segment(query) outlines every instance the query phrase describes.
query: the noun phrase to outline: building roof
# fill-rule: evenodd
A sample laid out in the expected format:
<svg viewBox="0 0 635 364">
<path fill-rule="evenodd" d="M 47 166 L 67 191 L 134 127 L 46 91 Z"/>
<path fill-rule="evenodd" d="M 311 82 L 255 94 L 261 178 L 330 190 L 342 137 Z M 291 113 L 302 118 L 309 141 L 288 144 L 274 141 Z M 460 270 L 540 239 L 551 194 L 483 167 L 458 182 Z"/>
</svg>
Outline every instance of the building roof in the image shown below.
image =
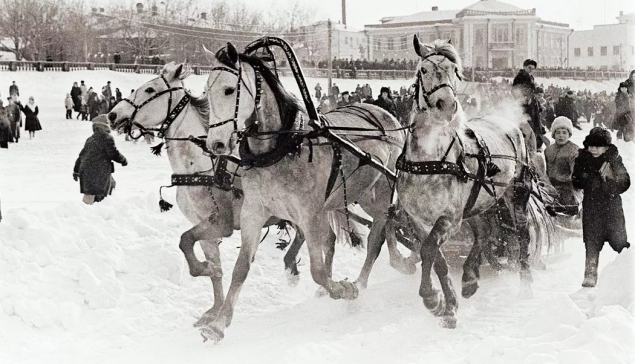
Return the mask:
<svg viewBox="0 0 635 364">
<path fill-rule="evenodd" d="M 448 10 L 426 11 L 421 12 L 410 15 L 404 16 L 395 16 L 381 19 L 383 24 L 408 23 L 425 22 L 446 20 L 450 20 L 455 18 L 457 13 L 458 13 L 462 10 Z"/>
<path fill-rule="evenodd" d="M 465 8 L 465 10 L 472 10 L 490 12 L 511 12 L 521 11 L 525 10 L 513 5 L 497 1 L 498 0 L 479 0 L 479 1 Z"/>
</svg>

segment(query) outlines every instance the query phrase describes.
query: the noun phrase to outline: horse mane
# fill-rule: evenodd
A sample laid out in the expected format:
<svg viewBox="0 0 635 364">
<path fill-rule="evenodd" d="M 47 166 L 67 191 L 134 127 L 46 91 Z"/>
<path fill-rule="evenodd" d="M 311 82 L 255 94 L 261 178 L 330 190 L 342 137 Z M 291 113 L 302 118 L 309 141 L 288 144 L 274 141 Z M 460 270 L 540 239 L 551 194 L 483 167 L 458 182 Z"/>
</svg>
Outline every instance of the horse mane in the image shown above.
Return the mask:
<svg viewBox="0 0 635 364">
<path fill-rule="evenodd" d="M 450 43 L 447 41 L 438 39 L 430 43 L 424 44 L 425 48 L 427 48 L 432 53 L 439 53 L 447 58 L 457 66 L 459 72 L 462 73 L 463 69 L 461 59 L 458 52 L 452 43 Z"/>
<path fill-rule="evenodd" d="M 190 103 L 193 107 L 198 113 L 202 119 L 207 121 L 209 119 L 210 111 L 209 101 L 205 94 L 203 94 L 197 97 L 191 94 L 189 90 L 184 89 L 186 94 L 190 97 Z M 191 75 L 192 71 L 190 66 L 184 63 L 182 70 L 178 77 L 176 79 L 183 81 Z M 178 66 L 175 62 L 171 62 L 163 66 L 160 74 L 166 74 L 175 70 Z M 207 124 L 204 125 L 207 127 Z"/>
<path fill-rule="evenodd" d="M 295 121 L 298 112 L 306 112 L 305 108 L 295 96 L 287 91 L 285 89 L 277 76 L 262 59 L 254 55 L 239 54 L 239 61 L 246 63 L 253 67 L 256 71 L 260 73 L 264 80 L 271 89 L 277 102 L 283 127 L 290 128 Z M 217 59 L 226 66 L 236 70 L 236 67 L 227 54 L 226 48 L 222 48 L 216 54 Z"/>
</svg>

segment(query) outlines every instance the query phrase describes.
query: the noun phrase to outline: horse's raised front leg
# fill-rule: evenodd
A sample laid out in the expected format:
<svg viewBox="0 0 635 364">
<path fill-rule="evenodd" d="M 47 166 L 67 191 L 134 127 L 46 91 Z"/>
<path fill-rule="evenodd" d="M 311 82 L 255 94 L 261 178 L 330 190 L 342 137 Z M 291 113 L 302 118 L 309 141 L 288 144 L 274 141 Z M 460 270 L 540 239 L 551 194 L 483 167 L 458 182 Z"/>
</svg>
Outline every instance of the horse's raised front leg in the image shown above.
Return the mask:
<svg viewBox="0 0 635 364">
<path fill-rule="evenodd" d="M 441 245 L 450 238 L 452 230 L 452 223 L 448 217 L 442 216 L 435 223 L 427 237 L 423 242 L 421 248 L 422 270 L 422 278 L 419 293 L 423 300 L 425 307 L 436 316 L 442 316 L 441 326 L 448 328 L 456 328 L 456 312 L 458 304 L 454 290 L 448 271 L 447 263 L 443 255 L 440 250 Z M 443 294 L 433 287 L 431 279 L 431 272 L 433 265 L 440 282 Z"/>
<path fill-rule="evenodd" d="M 310 229 L 306 229 L 307 244 L 310 260 L 311 273 L 315 282 L 326 289 L 332 299 L 355 299 L 358 294 L 358 289 L 352 282 L 344 281 L 334 282 L 331 278 L 329 270 L 325 262 L 324 255 L 325 247 L 329 247 L 330 233 L 330 227 L 326 215 L 318 215 L 310 219 Z"/>
<path fill-rule="evenodd" d="M 395 239 L 394 234 L 394 230 L 387 229 L 387 219 L 374 218 L 368 238 L 367 251 L 365 262 L 355 283 L 361 289 L 365 289 L 367 286 L 369 277 L 375 262 L 381 251 L 382 246 L 386 238 L 391 239 Z"/>
<path fill-rule="evenodd" d="M 233 233 L 233 226 L 231 222 L 226 222 L 224 218 L 213 222 L 209 219 L 205 219 L 181 235 L 179 246 L 184 255 L 188 265 L 190 273 L 193 277 L 204 276 L 213 276 L 218 274 L 217 269 L 220 269 L 220 264 L 216 267 L 210 264 L 209 260 L 205 262 L 200 262 L 196 257 L 193 250 L 194 244 L 198 241 L 203 239 L 211 241 L 215 241 L 229 236 Z M 222 277 L 222 272 L 219 273 Z"/>
<path fill-rule="evenodd" d="M 201 334 L 205 340 L 209 339 L 218 342 L 224 338 L 224 331 L 230 324 L 233 317 L 234 309 L 241 289 L 246 279 L 260 242 L 261 232 L 263 226 L 269 217 L 263 217 L 264 213 L 258 204 L 248 205 L 246 201 L 241 213 L 241 234 L 242 242 L 239 254 L 233 271 L 231 283 L 224 303 L 219 311 L 217 316 L 208 324 L 200 328 Z"/>
<path fill-rule="evenodd" d="M 222 270 L 219 247 L 221 241 L 220 239 L 216 241 L 212 241 L 200 240 L 200 244 L 210 268 L 213 273 L 210 277 L 213 285 L 214 301 L 212 308 L 205 312 L 199 320 L 193 325 L 196 327 L 207 325 L 216 315 L 224 302 L 224 295 L 222 279 Z"/>
</svg>

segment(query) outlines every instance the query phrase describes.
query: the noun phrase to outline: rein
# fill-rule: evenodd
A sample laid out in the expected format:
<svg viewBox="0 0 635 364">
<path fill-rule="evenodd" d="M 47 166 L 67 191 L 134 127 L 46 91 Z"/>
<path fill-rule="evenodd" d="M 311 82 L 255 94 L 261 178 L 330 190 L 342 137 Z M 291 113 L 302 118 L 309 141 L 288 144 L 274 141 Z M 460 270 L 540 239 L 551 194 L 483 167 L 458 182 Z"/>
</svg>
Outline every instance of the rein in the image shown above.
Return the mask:
<svg viewBox="0 0 635 364">
<path fill-rule="evenodd" d="M 430 91 L 426 91 L 422 80 L 423 70 L 419 69 L 416 74 L 416 81 L 414 85 L 414 96 L 416 103 L 416 108 L 418 112 L 422 112 L 435 107 L 430 103 L 429 98 L 430 96 L 441 89 L 446 88 L 450 88 L 455 98 L 456 94 L 455 88 L 451 84 L 445 83 L 438 84 L 434 86 Z M 435 69 L 438 68 L 438 64 L 428 59 L 433 56 L 443 56 L 445 60 L 447 57 L 443 53 L 434 52 L 422 58 L 422 62 L 427 61 L 431 62 L 435 67 Z M 420 92 L 424 100 L 427 107 L 421 105 L 419 99 Z M 461 80 L 458 70 L 455 70 L 457 77 Z"/>
</svg>

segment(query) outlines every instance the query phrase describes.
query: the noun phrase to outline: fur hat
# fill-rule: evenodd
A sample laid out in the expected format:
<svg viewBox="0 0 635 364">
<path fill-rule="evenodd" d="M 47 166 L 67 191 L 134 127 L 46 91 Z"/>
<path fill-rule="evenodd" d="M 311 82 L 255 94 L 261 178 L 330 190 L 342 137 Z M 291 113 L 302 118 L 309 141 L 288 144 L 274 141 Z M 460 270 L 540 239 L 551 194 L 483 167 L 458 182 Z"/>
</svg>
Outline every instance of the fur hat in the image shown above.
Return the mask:
<svg viewBox="0 0 635 364">
<path fill-rule="evenodd" d="M 389 96 L 391 94 L 390 89 L 389 87 L 382 87 L 380 90 L 380 94 L 385 93 L 383 92 L 387 92 Z"/>
<path fill-rule="evenodd" d="M 93 125 L 93 131 L 96 128 L 106 132 L 110 132 L 111 129 L 107 115 L 108 114 L 101 114 L 93 119 L 92 121 Z"/>
<path fill-rule="evenodd" d="M 528 65 L 533 65 L 536 69 L 537 67 L 537 62 L 535 60 L 531 59 L 526 59 L 523 63 L 523 67 L 530 66 Z"/>
<path fill-rule="evenodd" d="M 570 119 L 564 116 L 560 116 L 556 118 L 555 118 L 551 126 L 550 131 L 552 135 L 553 138 L 554 135 L 556 130 L 564 128 L 565 129 L 569 132 L 569 136 L 573 134 L 573 128 L 572 123 Z"/>
<path fill-rule="evenodd" d="M 591 146 L 603 147 L 607 147 L 611 144 L 612 140 L 611 134 L 607 129 L 600 127 L 594 127 L 589 134 L 585 139 L 583 143 L 584 147 L 587 148 Z"/>
</svg>

